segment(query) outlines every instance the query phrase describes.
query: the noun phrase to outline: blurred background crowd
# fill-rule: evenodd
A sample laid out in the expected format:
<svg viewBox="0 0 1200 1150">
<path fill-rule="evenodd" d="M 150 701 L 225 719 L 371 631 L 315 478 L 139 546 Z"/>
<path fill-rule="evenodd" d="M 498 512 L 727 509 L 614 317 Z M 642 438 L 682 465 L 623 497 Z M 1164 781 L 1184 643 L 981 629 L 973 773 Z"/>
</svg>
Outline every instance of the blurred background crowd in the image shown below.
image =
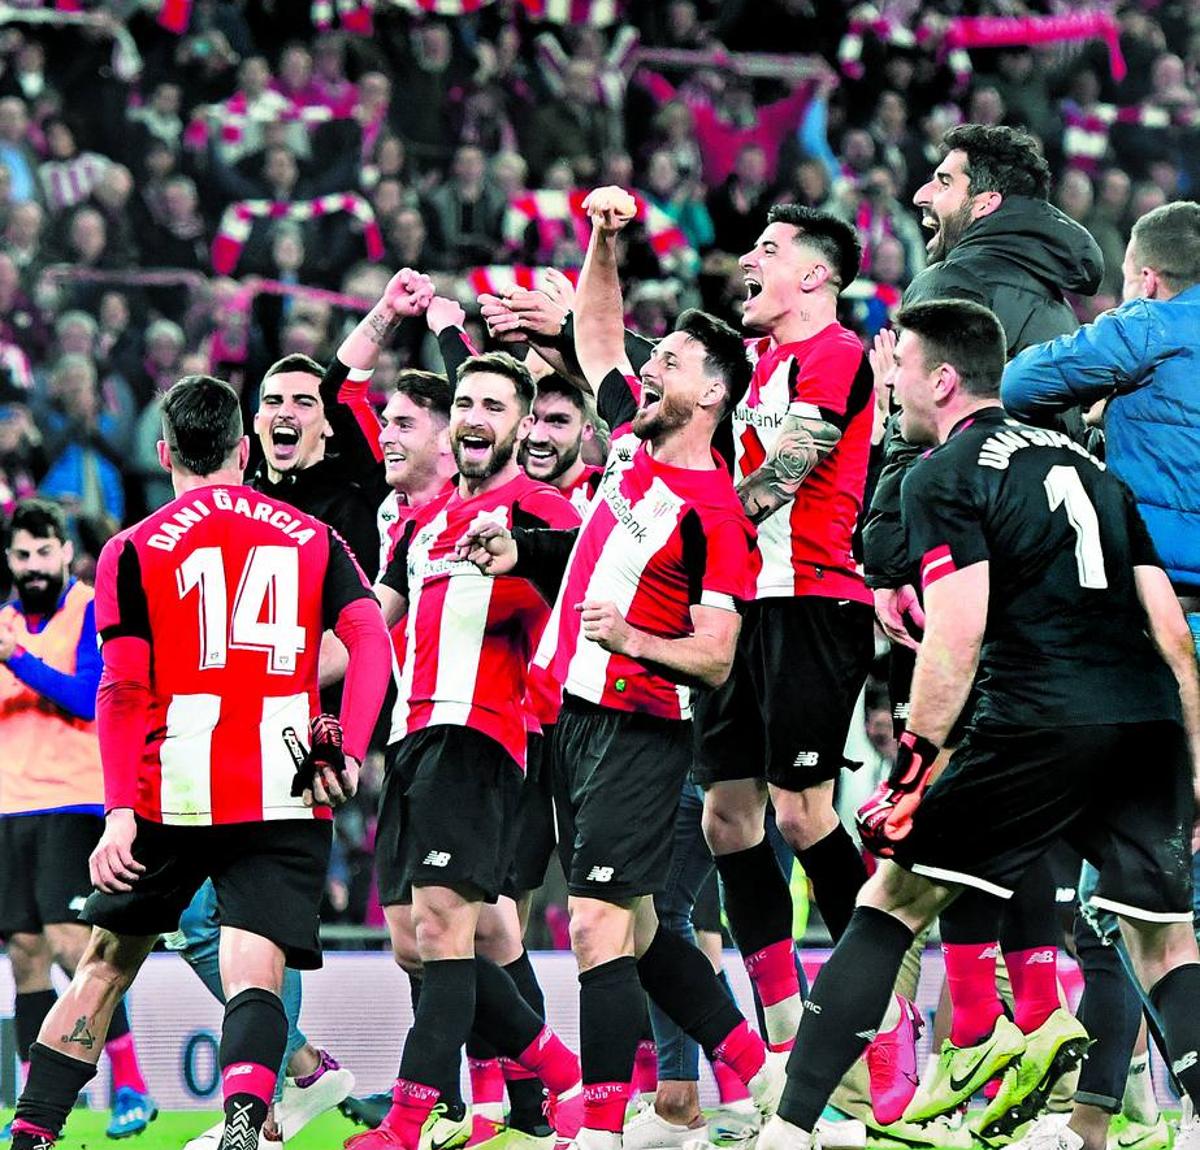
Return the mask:
<svg viewBox="0 0 1200 1150">
<path fill-rule="evenodd" d="M 911 0 L 858 5 L 832 0 L 321 0 L 54 0 L 6 6 L 0 16 L 0 522 L 18 498 L 38 492 L 61 500 L 71 513 L 82 578 L 108 535 L 171 497 L 155 457 L 158 395 L 183 373 L 213 372 L 240 387 L 249 416 L 263 370 L 280 355 L 301 351 L 324 362 L 400 265 L 426 272 L 467 307 L 470 334 L 485 345 L 474 297 L 512 282 L 535 285 L 541 267 L 575 270 L 582 261 L 581 194 L 600 183 L 635 188 L 644 208 L 622 251 L 629 325 L 652 337 L 668 331 L 680 309 L 696 304 L 735 320 L 744 291 L 736 257 L 751 247 L 773 202 L 794 201 L 834 211 L 858 227 L 866 248 L 862 279 L 845 294 L 846 321 L 870 339 L 927 258 L 913 192 L 930 177 L 944 131 L 962 121 L 1023 126 L 1040 140 L 1056 178 L 1051 200 L 1093 234 L 1107 261 L 1100 294 L 1074 303 L 1084 320 L 1120 300 L 1122 255 L 1133 221 L 1162 202 L 1200 196 L 1200 9 L 1195 0 L 1140 0 L 1091 10 L 1066 2 Z M 367 801 L 343 816 L 341 861 L 331 883 L 330 912 L 359 922 L 368 911 L 370 819 Z M 422 321 L 406 322 L 374 377 L 381 401 L 400 366 L 441 367 L 436 344 Z M 1024 19 L 1024 42 L 997 46 L 971 39 L 968 16 Z M 885 761 L 892 751 L 887 708 L 868 694 L 863 748 Z M 0 554 L 0 602 L 9 592 Z"/>
</svg>

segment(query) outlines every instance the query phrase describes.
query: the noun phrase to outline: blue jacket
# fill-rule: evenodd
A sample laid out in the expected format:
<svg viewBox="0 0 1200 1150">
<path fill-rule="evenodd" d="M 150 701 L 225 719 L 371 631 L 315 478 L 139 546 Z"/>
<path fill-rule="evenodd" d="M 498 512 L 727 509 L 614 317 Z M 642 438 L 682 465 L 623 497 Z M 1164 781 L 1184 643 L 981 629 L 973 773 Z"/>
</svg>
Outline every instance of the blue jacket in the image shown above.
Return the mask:
<svg viewBox="0 0 1200 1150">
<path fill-rule="evenodd" d="M 1075 332 L 1026 349 L 1007 364 L 1000 394 L 1005 407 L 1016 417 L 1038 424 L 1049 414 L 1112 396 L 1105 415 L 1106 457 L 1110 468 L 1130 486 L 1169 576 L 1180 594 L 1200 594 L 1200 285 L 1194 285 L 1167 301 L 1133 299 Z"/>
</svg>

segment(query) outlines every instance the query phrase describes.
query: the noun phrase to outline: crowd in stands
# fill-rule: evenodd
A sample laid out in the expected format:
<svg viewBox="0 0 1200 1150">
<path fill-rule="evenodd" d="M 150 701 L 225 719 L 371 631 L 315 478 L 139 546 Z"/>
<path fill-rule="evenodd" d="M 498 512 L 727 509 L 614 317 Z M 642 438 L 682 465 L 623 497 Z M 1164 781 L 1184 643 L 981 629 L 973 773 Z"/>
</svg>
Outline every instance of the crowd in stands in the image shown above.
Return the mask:
<svg viewBox="0 0 1200 1150">
<path fill-rule="evenodd" d="M 373 3 L 233 0 L 23 4 L 0 22 L 0 517 L 35 490 L 61 500 L 72 514 L 82 576 L 107 535 L 171 497 L 155 456 L 159 395 L 182 374 L 207 371 L 234 382 L 250 415 L 264 368 L 292 351 L 327 361 L 347 328 L 401 265 L 420 269 L 465 305 L 474 342 L 486 343 L 475 297 L 509 282 L 536 283 L 540 267 L 579 268 L 583 193 L 599 183 L 635 188 L 643 209 L 622 254 L 629 324 L 652 337 L 668 332 L 680 310 L 695 304 L 735 320 L 744 290 L 736 259 L 753 244 L 771 204 L 789 200 L 834 211 L 858 228 L 866 245 L 862 281 L 846 293 L 847 320 L 869 340 L 928 257 L 913 194 L 937 164 L 942 133 L 961 121 L 1022 126 L 1039 138 L 1056 177 L 1052 201 L 1094 235 L 1107 262 L 1101 293 L 1076 305 L 1086 319 L 1120 300 L 1122 255 L 1133 221 L 1162 202 L 1200 196 L 1200 9 L 1185 0 L 1137 0 L 1083 15 L 1075 4 L 1012 0 L 898 0 L 871 5 L 822 0 L 600 0 L 377 0 Z M 348 852 L 332 887 L 334 909 L 359 916 L 366 897 L 368 818 L 345 815 Z M 403 324 L 374 379 L 381 398 L 400 366 L 441 367 L 436 343 L 421 320 Z M 974 16 L 1007 17 L 1018 33 L 1005 38 Z M 8 593 L 0 557 L 0 601 Z"/>
</svg>

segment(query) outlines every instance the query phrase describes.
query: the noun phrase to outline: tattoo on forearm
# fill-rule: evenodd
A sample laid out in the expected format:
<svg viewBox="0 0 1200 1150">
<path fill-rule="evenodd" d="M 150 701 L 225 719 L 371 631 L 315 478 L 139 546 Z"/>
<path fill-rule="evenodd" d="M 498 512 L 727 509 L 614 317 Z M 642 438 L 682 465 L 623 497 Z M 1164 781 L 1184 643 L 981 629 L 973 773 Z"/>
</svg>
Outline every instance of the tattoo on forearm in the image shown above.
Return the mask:
<svg viewBox="0 0 1200 1150">
<path fill-rule="evenodd" d="M 840 438 L 840 429 L 827 421 L 789 415 L 785 419 L 781 433 L 773 446 L 770 454 L 760 467 L 737 486 L 738 494 L 749 517 L 757 524 L 793 498 L 803 481 L 832 450 Z"/>
<path fill-rule="evenodd" d="M 77 1043 L 85 1049 L 90 1051 L 94 1046 L 96 1042 L 95 1036 L 88 1027 L 88 1019 L 86 1015 L 77 1019 L 72 1032 L 68 1035 L 63 1035 L 61 1040 L 65 1043 Z"/>
<path fill-rule="evenodd" d="M 388 339 L 396 323 L 395 318 L 373 312 L 367 315 L 368 339 L 378 346 L 383 346 Z"/>
</svg>

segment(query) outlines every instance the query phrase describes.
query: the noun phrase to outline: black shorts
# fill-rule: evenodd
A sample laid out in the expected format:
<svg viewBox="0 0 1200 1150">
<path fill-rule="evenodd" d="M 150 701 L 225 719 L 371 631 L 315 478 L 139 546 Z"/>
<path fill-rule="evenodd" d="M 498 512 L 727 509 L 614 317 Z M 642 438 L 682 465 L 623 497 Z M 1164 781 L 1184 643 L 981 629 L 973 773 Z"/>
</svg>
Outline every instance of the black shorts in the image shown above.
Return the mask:
<svg viewBox="0 0 1200 1150">
<path fill-rule="evenodd" d="M 916 652 L 910 648 L 894 643 L 890 647 L 888 669 L 888 687 L 894 737 L 898 739 L 905 731 L 909 715 L 912 680 L 915 667 Z M 977 691 L 974 685 L 965 703 L 943 745 L 950 748 L 956 747 L 960 744 L 971 721 L 978 699 Z"/>
<path fill-rule="evenodd" d="M 333 823 L 324 819 L 298 819 L 205 826 L 164 825 L 138 818 L 133 856 L 147 868 L 128 892 L 109 894 L 97 891 L 87 899 L 81 919 L 121 935 L 151 935 L 178 930 L 180 916 L 207 877 L 214 881 L 220 925 L 244 930 L 267 938 L 283 949 L 287 965 L 296 969 L 319 969 L 322 963 L 319 935 L 319 911 L 328 869 Z"/>
<path fill-rule="evenodd" d="M 413 885 L 451 888 L 469 899 L 495 902 L 502 890 L 511 863 L 515 820 L 522 787 L 522 772 L 509 753 L 495 739 L 464 726 L 439 725 L 419 730 L 388 747 L 376 842 L 380 899 L 384 906 L 411 903 Z"/>
<path fill-rule="evenodd" d="M 874 653 L 873 609 L 868 605 L 849 601 L 809 596 L 760 600 L 750 604 L 744 617 L 731 675 L 723 686 L 712 692 L 698 692 L 695 706 L 696 759 L 693 771 L 696 782 L 706 788 L 720 782 L 763 777 L 771 784 L 790 791 L 800 791 L 835 778 L 845 764 L 844 748 L 858 697 L 866 679 Z"/>
<path fill-rule="evenodd" d="M 550 859 L 555 849 L 556 839 L 552 777 L 548 761 L 548 742 L 545 734 L 528 735 L 527 767 L 516 814 L 512 860 L 502 893 L 514 899 L 542 887 Z"/>
<path fill-rule="evenodd" d="M 567 695 L 551 740 L 550 762 L 554 772 L 560 858 L 570 893 L 617 903 L 658 892 L 665 886 L 673 844 L 673 830 L 680 794 L 693 756 L 691 723 L 597 706 Z"/>
<path fill-rule="evenodd" d="M 40 934 L 45 925 L 76 922 L 92 887 L 89 875 L 89 857 L 103 832 L 104 820 L 98 815 L 75 812 L 50 812 L 0 818 L 0 938 L 19 933 Z"/>
<path fill-rule="evenodd" d="M 1186 741 L 1180 725 L 1167 721 L 1036 730 L 971 729 L 915 812 L 911 833 L 896 847 L 896 862 L 933 880 L 961 883 L 1007 899 L 1026 868 L 1062 839 L 1094 864 L 1100 872 L 1096 906 L 1148 922 L 1192 921 L 1191 831 L 1195 807 Z"/>
</svg>

